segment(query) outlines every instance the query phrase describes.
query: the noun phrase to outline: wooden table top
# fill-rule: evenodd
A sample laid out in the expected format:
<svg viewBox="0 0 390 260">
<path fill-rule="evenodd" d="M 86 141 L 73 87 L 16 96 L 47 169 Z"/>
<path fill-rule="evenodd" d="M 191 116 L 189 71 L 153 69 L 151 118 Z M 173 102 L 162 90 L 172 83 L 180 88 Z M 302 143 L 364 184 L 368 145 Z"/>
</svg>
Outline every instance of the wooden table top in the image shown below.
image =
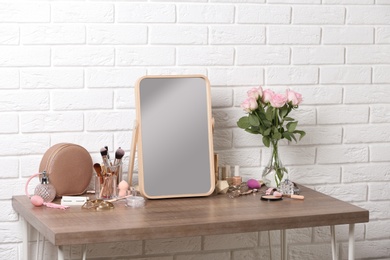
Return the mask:
<svg viewBox="0 0 390 260">
<path fill-rule="evenodd" d="M 65 245 L 109 242 L 191 236 L 225 234 L 245 232 L 286 229 L 369 222 L 369 212 L 364 209 L 317 192 L 300 185 L 301 194 L 305 196 L 305 200 L 297 200 L 286 198 L 279 201 L 266 201 L 260 200 L 260 194 L 243 196 L 232 199 L 224 195 L 218 195 L 206 197 L 153 200 L 147 200 L 144 208 L 127 208 L 124 200 L 115 202 L 115 209 L 107 211 L 99 211 L 84 209 L 79 206 L 73 206 L 66 210 L 55 209 L 44 207 L 34 207 L 25 195 L 12 197 L 12 204 L 15 211 L 48 239 L 53 245 Z"/>
</svg>

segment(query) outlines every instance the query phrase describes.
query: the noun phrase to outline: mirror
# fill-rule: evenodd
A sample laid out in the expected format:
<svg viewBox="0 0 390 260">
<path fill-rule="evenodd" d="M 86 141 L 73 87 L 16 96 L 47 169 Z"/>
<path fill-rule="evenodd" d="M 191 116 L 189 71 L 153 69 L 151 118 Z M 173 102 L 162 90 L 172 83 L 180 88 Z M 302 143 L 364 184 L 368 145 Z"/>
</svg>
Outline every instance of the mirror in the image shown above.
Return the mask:
<svg viewBox="0 0 390 260">
<path fill-rule="evenodd" d="M 136 101 L 138 133 L 137 138 L 139 187 L 142 195 L 151 199 L 182 197 L 209 196 L 214 190 L 215 184 L 212 130 L 212 121 L 210 87 L 209 80 L 204 76 L 197 75 L 193 76 L 145 76 L 138 81 L 135 91 L 136 95 Z"/>
</svg>

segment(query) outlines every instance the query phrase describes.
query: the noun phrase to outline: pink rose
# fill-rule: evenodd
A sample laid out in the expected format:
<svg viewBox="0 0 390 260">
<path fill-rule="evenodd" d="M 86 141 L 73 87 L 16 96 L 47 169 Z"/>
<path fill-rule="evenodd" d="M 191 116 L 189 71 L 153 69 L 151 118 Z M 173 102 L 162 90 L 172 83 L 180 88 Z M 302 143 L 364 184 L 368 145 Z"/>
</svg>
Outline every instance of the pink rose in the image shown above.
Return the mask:
<svg viewBox="0 0 390 260">
<path fill-rule="evenodd" d="M 271 99 L 270 102 L 271 106 L 275 108 L 279 108 L 283 107 L 286 103 L 287 101 L 287 97 L 285 95 L 279 94 L 274 94 Z"/>
<path fill-rule="evenodd" d="M 258 108 L 257 100 L 255 98 L 251 97 L 243 101 L 242 105 L 241 103 L 241 108 L 246 112 L 248 113 Z"/>
<path fill-rule="evenodd" d="M 249 98 L 250 97 L 255 98 L 256 100 L 260 97 L 262 97 L 263 93 L 262 87 L 261 86 L 257 88 L 253 88 L 247 92 Z"/>
<path fill-rule="evenodd" d="M 260 97 L 262 97 L 263 93 L 263 90 L 261 86 L 260 85 L 257 89 L 258 92 Z"/>
<path fill-rule="evenodd" d="M 275 94 L 272 90 L 268 89 L 267 89 L 263 91 L 262 101 L 263 103 L 267 103 L 271 101 L 269 100 L 271 100 L 273 95 L 275 95 Z"/>
<path fill-rule="evenodd" d="M 302 101 L 302 95 L 289 89 L 286 90 L 287 102 L 292 102 L 290 103 L 294 106 L 298 106 Z"/>
</svg>

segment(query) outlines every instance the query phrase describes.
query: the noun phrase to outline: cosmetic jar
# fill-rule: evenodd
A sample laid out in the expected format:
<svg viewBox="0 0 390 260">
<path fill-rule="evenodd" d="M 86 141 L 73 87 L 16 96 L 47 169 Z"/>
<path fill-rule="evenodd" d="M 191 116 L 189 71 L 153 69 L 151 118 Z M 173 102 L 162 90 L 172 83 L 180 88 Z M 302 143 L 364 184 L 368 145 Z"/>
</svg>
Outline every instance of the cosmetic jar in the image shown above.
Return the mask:
<svg viewBox="0 0 390 260">
<path fill-rule="evenodd" d="M 127 198 L 126 199 L 126 206 L 134 208 L 144 207 L 145 203 L 145 199 L 143 197 L 137 196 L 131 196 Z"/>
</svg>

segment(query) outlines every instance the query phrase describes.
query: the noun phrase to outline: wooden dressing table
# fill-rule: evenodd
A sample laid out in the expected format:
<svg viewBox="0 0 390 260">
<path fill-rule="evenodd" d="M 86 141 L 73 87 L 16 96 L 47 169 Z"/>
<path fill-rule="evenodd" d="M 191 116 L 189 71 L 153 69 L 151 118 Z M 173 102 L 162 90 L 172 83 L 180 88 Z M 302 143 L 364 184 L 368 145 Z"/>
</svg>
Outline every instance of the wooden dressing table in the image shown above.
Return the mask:
<svg viewBox="0 0 390 260">
<path fill-rule="evenodd" d="M 54 209 L 45 207 L 34 207 L 26 196 L 13 196 L 12 201 L 13 208 L 20 216 L 24 225 L 23 236 L 24 258 L 28 258 L 28 234 L 30 227 L 34 228 L 48 240 L 58 248 L 58 260 L 64 259 L 63 246 L 68 245 L 99 243 L 121 241 L 179 237 L 224 234 L 259 231 L 281 230 L 282 249 L 282 259 L 287 259 L 286 229 L 322 226 L 331 226 L 332 259 L 337 259 L 334 225 L 349 224 L 349 247 L 348 260 L 354 259 L 354 223 L 369 222 L 369 211 L 320 193 L 300 185 L 301 194 L 305 196 L 305 200 L 295 200 L 287 198 L 280 201 L 260 201 L 260 194 L 243 196 L 231 199 L 223 195 L 195 198 L 166 199 L 162 200 L 147 200 L 144 208 L 127 208 L 124 202 L 115 202 L 115 209 L 108 211 L 98 211 L 83 209 L 79 206 L 73 206 L 69 209 L 65 210 Z"/>
</svg>

